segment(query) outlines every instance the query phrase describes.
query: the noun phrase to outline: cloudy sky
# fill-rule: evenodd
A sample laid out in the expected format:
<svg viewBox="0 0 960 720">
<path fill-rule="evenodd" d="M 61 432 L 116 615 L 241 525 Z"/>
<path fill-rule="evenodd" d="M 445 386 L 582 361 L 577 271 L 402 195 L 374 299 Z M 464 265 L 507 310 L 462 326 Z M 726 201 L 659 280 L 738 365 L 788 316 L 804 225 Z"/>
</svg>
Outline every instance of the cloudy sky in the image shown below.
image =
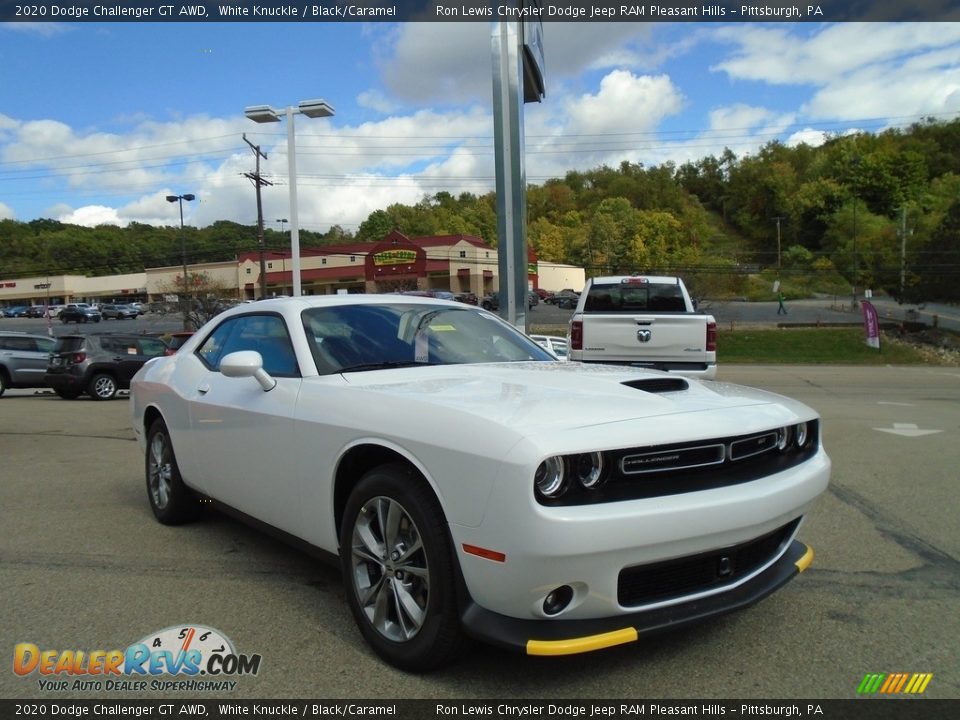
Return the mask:
<svg viewBox="0 0 960 720">
<path fill-rule="evenodd" d="M 265 223 L 277 230 L 289 211 L 285 123 L 259 125 L 244 118 L 243 107 L 264 103 L 278 107 L 321 97 L 337 110 L 333 119 L 296 118 L 298 184 L 301 227 L 322 231 L 336 223 L 351 231 L 373 211 L 395 202 L 412 203 L 440 191 L 484 193 L 494 187 L 490 24 L 476 22 L 461 24 L 212 23 L 0 24 L 0 217 L 25 221 L 46 217 L 79 224 L 180 223 L 176 205 L 164 201 L 167 194 L 194 193 L 200 201 L 184 204 L 186 224 L 204 226 L 221 219 L 254 225 L 257 213 L 253 185 L 243 174 L 254 170 L 254 156 L 243 135 L 269 155 L 260 172 L 275 185 L 263 190 Z M 741 156 L 772 140 L 817 143 L 827 134 L 907 126 L 925 117 L 952 119 L 960 112 L 960 24 L 552 23 L 543 25 L 548 95 L 543 103 L 525 105 L 527 180 L 534 183 L 603 164 L 685 162 L 730 149 Z"/>
</svg>

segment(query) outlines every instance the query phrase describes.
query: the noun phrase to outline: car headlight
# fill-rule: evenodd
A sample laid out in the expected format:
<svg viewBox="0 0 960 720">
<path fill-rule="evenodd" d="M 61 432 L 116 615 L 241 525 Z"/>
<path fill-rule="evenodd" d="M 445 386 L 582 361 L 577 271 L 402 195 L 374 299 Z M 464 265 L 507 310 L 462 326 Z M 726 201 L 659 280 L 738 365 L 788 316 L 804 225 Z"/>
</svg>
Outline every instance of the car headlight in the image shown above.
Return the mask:
<svg viewBox="0 0 960 720">
<path fill-rule="evenodd" d="M 603 458 L 600 452 L 590 452 L 581 454 L 573 457 L 572 462 L 575 474 L 581 485 L 587 489 L 593 489 L 597 487 L 602 483 L 603 477 Z"/>
<path fill-rule="evenodd" d="M 782 427 L 777 430 L 777 436 L 776 443 L 777 449 L 781 452 L 786 451 L 789 447 L 793 433 L 793 427 Z"/>
<path fill-rule="evenodd" d="M 534 479 L 536 490 L 546 498 L 557 498 L 566 490 L 565 477 L 565 471 L 563 458 L 559 456 L 551 456 L 542 462 L 536 470 Z"/>
<path fill-rule="evenodd" d="M 798 424 L 795 428 L 795 443 L 798 448 L 802 448 L 806 446 L 810 438 L 809 427 L 807 422 Z"/>
</svg>

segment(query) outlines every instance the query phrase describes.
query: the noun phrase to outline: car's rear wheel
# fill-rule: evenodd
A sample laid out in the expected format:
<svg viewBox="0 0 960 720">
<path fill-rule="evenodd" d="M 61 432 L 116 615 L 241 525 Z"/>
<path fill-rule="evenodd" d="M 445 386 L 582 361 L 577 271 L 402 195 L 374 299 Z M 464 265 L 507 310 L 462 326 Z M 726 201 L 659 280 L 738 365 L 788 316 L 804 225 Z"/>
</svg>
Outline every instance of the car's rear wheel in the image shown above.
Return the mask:
<svg viewBox="0 0 960 720">
<path fill-rule="evenodd" d="M 79 397 L 80 392 L 76 390 L 60 389 L 59 388 L 54 390 L 59 397 L 63 399 L 73 400 Z"/>
<path fill-rule="evenodd" d="M 88 386 L 87 391 L 90 396 L 96 400 L 108 400 L 112 399 L 116 396 L 118 389 L 117 383 L 114 377 L 105 373 L 98 373 L 93 376 Z"/>
<path fill-rule="evenodd" d="M 347 502 L 341 529 L 341 562 L 349 605 L 363 636 L 382 659 L 406 671 L 423 672 L 450 662 L 458 652 L 463 638 L 455 597 L 455 566 L 442 509 L 429 486 L 409 469 L 401 465 L 384 465 L 368 472 L 359 482 Z"/>
<path fill-rule="evenodd" d="M 8 386 L 8 382 L 5 371 L 0 370 L 0 397 L 4 394 Z"/>
<path fill-rule="evenodd" d="M 185 485 L 180 474 L 169 433 L 164 421 L 159 418 L 152 423 L 147 436 L 147 450 L 145 462 L 145 472 L 148 497 L 151 508 L 157 520 L 166 525 L 178 525 L 192 520 L 197 516 L 199 507 L 196 497 Z"/>
</svg>

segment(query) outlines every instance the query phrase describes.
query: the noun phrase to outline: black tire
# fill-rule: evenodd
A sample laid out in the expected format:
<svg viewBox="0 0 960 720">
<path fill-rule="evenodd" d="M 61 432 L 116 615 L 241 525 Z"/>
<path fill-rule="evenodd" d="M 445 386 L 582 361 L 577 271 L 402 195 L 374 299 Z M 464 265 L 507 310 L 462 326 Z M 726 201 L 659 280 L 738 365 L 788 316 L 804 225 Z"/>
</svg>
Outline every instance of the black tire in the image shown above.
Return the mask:
<svg viewBox="0 0 960 720">
<path fill-rule="evenodd" d="M 455 585 L 455 569 L 447 527 L 439 503 L 427 483 L 405 466 L 393 464 L 378 467 L 365 474 L 349 497 L 341 526 L 340 557 L 348 603 L 363 637 L 383 660 L 405 671 L 425 672 L 447 664 L 455 658 L 463 642 L 463 634 L 457 609 Z M 389 513 L 396 513 L 397 523 L 391 538 L 385 538 L 384 521 Z M 364 536 L 376 538 L 376 548 L 364 543 Z"/>
<path fill-rule="evenodd" d="M 179 470 L 168 430 L 162 419 L 156 419 L 147 433 L 147 449 L 145 461 L 145 475 L 148 499 L 153 513 L 159 522 L 166 525 L 179 525 L 195 519 L 199 513 L 199 504 L 197 498 L 183 483 Z"/>
<path fill-rule="evenodd" d="M 118 389 L 117 381 L 112 375 L 105 373 L 96 373 L 91 379 L 87 387 L 87 393 L 92 399 L 100 401 L 111 400 L 116 396 Z"/>
<path fill-rule="evenodd" d="M 4 394 L 8 386 L 8 380 L 5 371 L 0 370 L 0 397 Z"/>
<path fill-rule="evenodd" d="M 69 400 L 73 400 L 79 398 L 80 392 L 76 390 L 68 389 L 54 389 L 54 391 L 60 398 Z"/>
</svg>

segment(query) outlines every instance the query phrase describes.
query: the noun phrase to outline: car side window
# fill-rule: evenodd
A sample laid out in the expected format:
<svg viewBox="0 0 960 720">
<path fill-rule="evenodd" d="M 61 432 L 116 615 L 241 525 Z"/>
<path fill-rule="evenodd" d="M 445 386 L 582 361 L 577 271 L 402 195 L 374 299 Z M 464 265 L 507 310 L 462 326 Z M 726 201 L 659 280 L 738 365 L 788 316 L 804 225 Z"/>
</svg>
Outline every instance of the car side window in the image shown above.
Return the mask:
<svg viewBox="0 0 960 720">
<path fill-rule="evenodd" d="M 259 352 L 262 358 L 264 370 L 271 375 L 283 377 L 299 377 L 299 370 L 289 334 L 281 317 L 274 315 L 244 315 L 226 320 L 198 347 L 197 354 L 211 370 L 219 370 L 219 364 L 223 357 L 234 352 L 249 350 Z"/>
<path fill-rule="evenodd" d="M 167 347 L 161 340 L 152 338 L 141 338 L 139 341 L 139 350 L 140 354 L 149 357 L 155 357 L 164 355 L 167 349 Z"/>
<path fill-rule="evenodd" d="M 32 338 L 24 337 L 9 337 L 2 341 L 1 340 L 3 349 L 15 351 L 37 351 L 36 341 Z"/>
</svg>

